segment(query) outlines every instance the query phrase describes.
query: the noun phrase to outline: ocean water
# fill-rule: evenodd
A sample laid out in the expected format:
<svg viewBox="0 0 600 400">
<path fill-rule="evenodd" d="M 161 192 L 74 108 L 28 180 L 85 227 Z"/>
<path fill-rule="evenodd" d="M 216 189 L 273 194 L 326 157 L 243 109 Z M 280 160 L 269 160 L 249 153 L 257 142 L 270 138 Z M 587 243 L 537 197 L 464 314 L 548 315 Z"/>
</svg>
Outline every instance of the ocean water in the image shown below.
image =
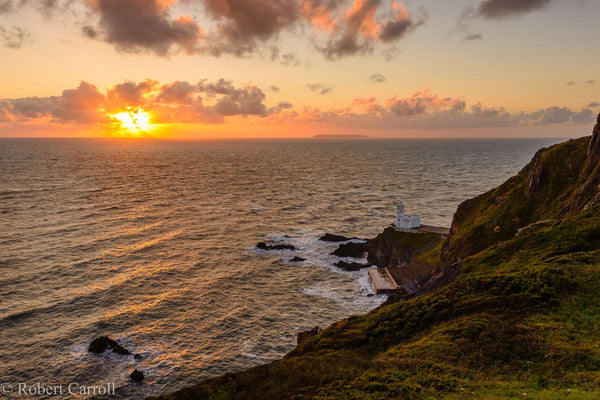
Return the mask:
<svg viewBox="0 0 600 400">
<path fill-rule="evenodd" d="M 448 226 L 458 203 L 494 187 L 520 170 L 539 148 L 560 141 L 556 139 L 480 140 L 367 140 L 363 141 L 271 140 L 189 142 L 41 139 L 4 139 L 0 143 L 0 383 L 10 384 L 16 399 L 19 382 L 28 386 L 70 385 L 91 386 L 115 383 L 117 398 L 140 399 L 150 395 L 170 392 L 224 372 L 235 371 L 278 359 L 295 346 L 297 332 L 371 310 L 386 299 L 372 293 L 365 270 L 351 273 L 335 268 L 336 257 L 329 255 L 338 245 L 317 241 L 324 232 L 371 238 L 394 221 L 396 202 L 402 199 L 408 212 L 421 215 L 423 224 Z M 144 359 L 111 354 L 93 355 L 86 352 L 91 339 L 106 334 Z M 297 251 L 264 251 L 253 248 L 259 240 L 296 245 Z M 142 384 L 131 383 L 128 375 L 136 367 L 147 376 Z M 289 263 L 295 255 L 307 258 L 303 263 Z"/>
</svg>

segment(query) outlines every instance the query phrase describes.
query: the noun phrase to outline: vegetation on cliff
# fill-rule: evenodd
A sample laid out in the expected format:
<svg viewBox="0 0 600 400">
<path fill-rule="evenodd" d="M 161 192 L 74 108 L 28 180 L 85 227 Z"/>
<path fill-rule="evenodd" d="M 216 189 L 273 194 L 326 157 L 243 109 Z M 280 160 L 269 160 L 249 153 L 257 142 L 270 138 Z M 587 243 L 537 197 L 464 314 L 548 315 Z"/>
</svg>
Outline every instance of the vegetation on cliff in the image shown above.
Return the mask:
<svg viewBox="0 0 600 400">
<path fill-rule="evenodd" d="M 450 237 L 444 248 L 442 262 L 462 261 L 461 273 L 449 284 L 429 295 L 381 307 L 363 316 L 354 316 L 334 324 L 316 336 L 303 342 L 282 360 L 242 372 L 224 375 L 163 397 L 167 399 L 404 399 L 496 399 L 500 398 L 573 399 L 600 399 L 600 282 L 600 219 L 598 162 L 600 134 L 596 128 L 594 137 L 574 140 L 538 152 L 530 164 L 500 187 L 462 204 L 456 212 Z"/>
</svg>

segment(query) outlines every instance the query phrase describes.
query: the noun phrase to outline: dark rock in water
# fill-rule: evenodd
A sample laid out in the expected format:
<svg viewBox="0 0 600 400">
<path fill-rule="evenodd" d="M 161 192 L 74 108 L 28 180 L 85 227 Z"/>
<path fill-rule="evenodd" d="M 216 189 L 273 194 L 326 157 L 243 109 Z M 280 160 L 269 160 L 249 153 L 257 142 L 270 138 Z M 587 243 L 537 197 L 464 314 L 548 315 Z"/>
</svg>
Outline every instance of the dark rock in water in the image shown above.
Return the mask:
<svg viewBox="0 0 600 400">
<path fill-rule="evenodd" d="M 129 355 L 132 353 L 126 349 L 121 346 L 115 341 L 105 336 L 94 339 L 90 344 L 88 350 L 90 352 L 100 354 L 106 351 L 106 350 L 110 350 L 116 354 L 125 355 Z"/>
<path fill-rule="evenodd" d="M 140 382 L 144 380 L 144 374 L 136 369 L 130 374 L 130 379 L 137 382 Z"/>
<path fill-rule="evenodd" d="M 336 256 L 343 257 L 363 258 L 364 253 L 368 252 L 369 246 L 367 242 L 361 243 L 357 243 L 351 242 L 349 243 L 341 244 L 332 254 Z"/>
<path fill-rule="evenodd" d="M 354 262 L 350 263 L 344 261 L 340 261 L 335 264 L 336 267 L 343 269 L 347 271 L 356 271 L 370 266 L 370 264 L 363 264 Z"/>
<path fill-rule="evenodd" d="M 321 241 L 334 242 L 338 242 L 347 241 L 351 239 L 343 236 L 327 233 L 325 234 L 318 239 Z"/>
<path fill-rule="evenodd" d="M 267 245 L 267 244 L 263 242 L 259 242 L 258 244 L 257 242 L 256 248 L 264 250 L 296 250 L 296 248 L 292 245 L 283 244 L 271 245 Z"/>
<path fill-rule="evenodd" d="M 134 357 L 134 359 L 139 360 L 144 359 L 142 358 L 144 357 L 139 354 L 135 354 Z"/>
<path fill-rule="evenodd" d="M 301 257 L 296 256 L 289 261 L 291 262 L 301 262 L 306 261 L 306 259 Z"/>
<path fill-rule="evenodd" d="M 300 332 L 299 332 L 297 336 L 297 344 L 299 344 L 304 341 L 319 334 L 322 330 L 317 326 L 309 330 Z"/>
</svg>

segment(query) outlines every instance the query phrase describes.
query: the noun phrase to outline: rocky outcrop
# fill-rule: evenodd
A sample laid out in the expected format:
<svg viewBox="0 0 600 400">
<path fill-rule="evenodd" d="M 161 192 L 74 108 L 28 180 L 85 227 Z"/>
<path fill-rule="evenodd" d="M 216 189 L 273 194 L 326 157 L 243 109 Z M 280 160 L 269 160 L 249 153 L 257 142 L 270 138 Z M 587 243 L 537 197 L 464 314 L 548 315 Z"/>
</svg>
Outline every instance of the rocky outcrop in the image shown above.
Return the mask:
<svg viewBox="0 0 600 400">
<path fill-rule="evenodd" d="M 351 240 L 351 238 L 348 238 L 344 236 L 327 233 L 325 234 L 319 238 L 320 241 L 335 242 L 341 242 Z"/>
<path fill-rule="evenodd" d="M 144 373 L 136 369 L 135 370 L 131 372 L 130 377 L 131 380 L 137 382 L 142 382 L 144 379 Z"/>
<path fill-rule="evenodd" d="M 256 244 L 256 248 L 263 250 L 295 250 L 297 249 L 293 245 L 283 244 L 269 245 L 263 242 L 260 242 Z"/>
<path fill-rule="evenodd" d="M 296 256 L 289 261 L 291 262 L 301 262 L 306 261 L 306 259 L 298 256 Z"/>
<path fill-rule="evenodd" d="M 122 355 L 131 355 L 132 353 L 128 350 L 124 348 L 115 341 L 105 336 L 102 337 L 99 337 L 93 340 L 88 347 L 88 351 L 94 353 L 99 354 L 103 353 L 108 350 L 110 350 L 114 353 Z"/>
<path fill-rule="evenodd" d="M 321 332 L 321 330 L 319 326 L 315 326 L 315 327 L 309 330 L 300 332 L 297 335 L 297 344 L 299 344 L 303 342 L 308 339 L 317 335 Z"/>
<path fill-rule="evenodd" d="M 365 268 L 370 267 L 370 264 L 365 264 L 354 262 L 349 263 L 344 261 L 339 261 L 334 265 L 337 267 L 344 270 L 349 271 L 356 271 Z"/>
<path fill-rule="evenodd" d="M 332 254 L 339 257 L 343 257 L 362 258 L 364 254 L 368 252 L 369 248 L 368 242 L 362 242 L 358 243 L 354 242 L 345 243 L 340 245 Z"/>
</svg>

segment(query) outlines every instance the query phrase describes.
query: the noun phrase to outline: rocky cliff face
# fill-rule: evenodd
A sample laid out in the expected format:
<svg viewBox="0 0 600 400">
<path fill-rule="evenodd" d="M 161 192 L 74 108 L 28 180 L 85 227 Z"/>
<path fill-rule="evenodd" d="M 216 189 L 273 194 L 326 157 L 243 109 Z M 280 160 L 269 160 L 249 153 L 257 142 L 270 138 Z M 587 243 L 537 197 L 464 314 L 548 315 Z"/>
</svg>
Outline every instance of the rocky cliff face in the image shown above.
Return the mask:
<svg viewBox="0 0 600 400">
<path fill-rule="evenodd" d="M 593 130 L 593 134 L 589 142 L 586 161 L 579 179 L 577 192 L 573 201 L 570 205 L 570 211 L 576 211 L 580 209 L 586 209 L 595 205 L 600 204 L 600 113 L 597 122 Z"/>
<path fill-rule="evenodd" d="M 563 218 L 600 203 L 600 114 L 599 121 L 593 129 L 593 136 L 576 139 L 557 145 L 539 150 L 528 165 L 518 174 L 497 188 L 460 204 L 454 216 L 449 238 L 444 247 L 441 259 L 443 264 L 449 265 L 499 242 L 512 238 L 518 230 L 532 223 L 548 219 Z"/>
</svg>

